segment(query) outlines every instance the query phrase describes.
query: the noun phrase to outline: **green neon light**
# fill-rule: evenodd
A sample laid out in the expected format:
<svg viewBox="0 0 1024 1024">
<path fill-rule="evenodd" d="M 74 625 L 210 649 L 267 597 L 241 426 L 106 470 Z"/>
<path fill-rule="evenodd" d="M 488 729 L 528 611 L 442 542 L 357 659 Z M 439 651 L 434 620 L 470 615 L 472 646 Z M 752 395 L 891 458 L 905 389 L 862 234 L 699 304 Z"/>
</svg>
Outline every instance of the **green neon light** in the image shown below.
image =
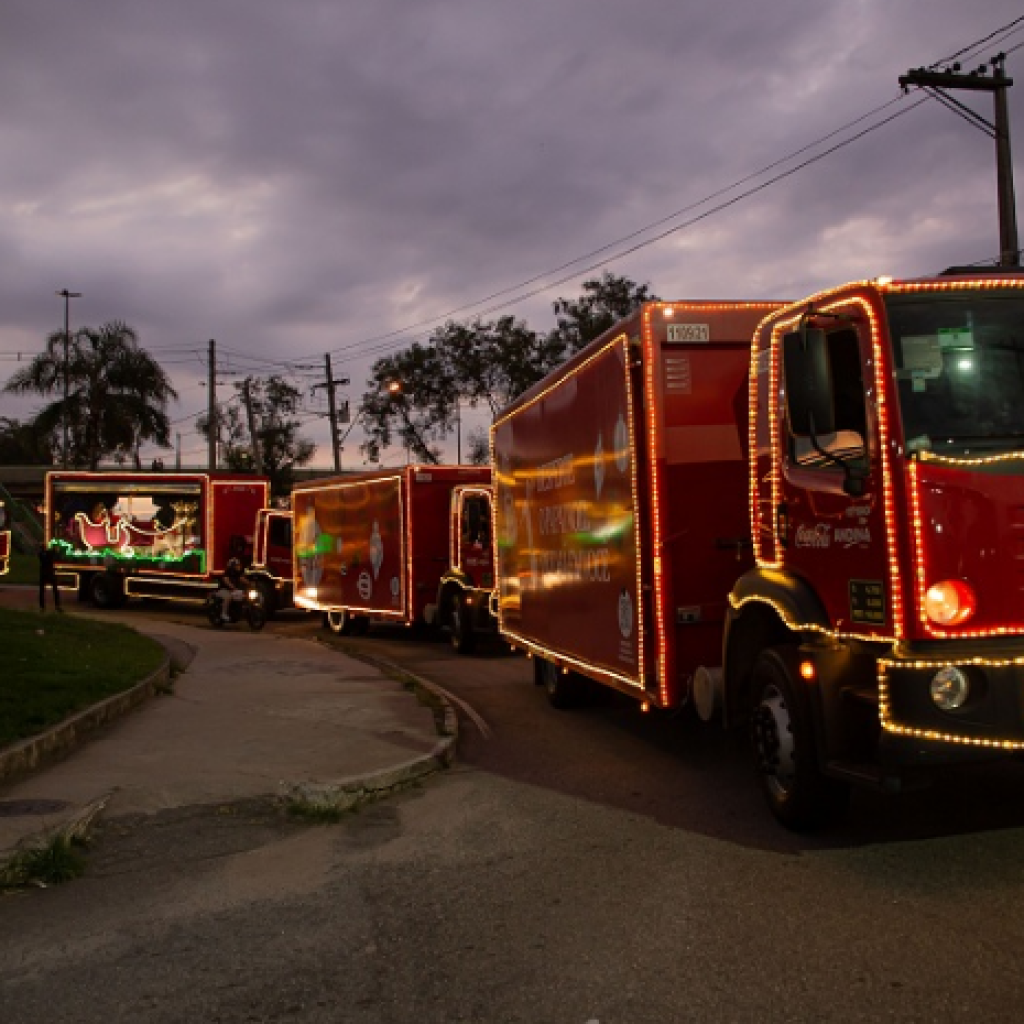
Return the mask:
<svg viewBox="0 0 1024 1024">
<path fill-rule="evenodd" d="M 147 555 L 134 552 L 130 553 L 109 547 L 98 549 L 82 550 L 75 547 L 68 541 L 57 539 L 50 542 L 50 546 L 60 550 L 60 559 L 67 562 L 95 565 L 100 564 L 109 565 L 115 563 L 122 568 L 144 568 L 183 571 L 202 574 L 206 573 L 207 556 L 204 549 L 196 548 L 182 555 L 163 553 L 159 555 Z"/>
</svg>

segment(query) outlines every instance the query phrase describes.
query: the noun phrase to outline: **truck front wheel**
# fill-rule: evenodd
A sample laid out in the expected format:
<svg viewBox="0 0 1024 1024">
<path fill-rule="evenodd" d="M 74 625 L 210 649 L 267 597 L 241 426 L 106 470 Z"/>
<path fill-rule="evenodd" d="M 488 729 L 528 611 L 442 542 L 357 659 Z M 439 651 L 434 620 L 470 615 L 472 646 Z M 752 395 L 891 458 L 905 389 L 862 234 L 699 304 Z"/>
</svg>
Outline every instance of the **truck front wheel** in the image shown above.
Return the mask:
<svg viewBox="0 0 1024 1024">
<path fill-rule="evenodd" d="M 760 654 L 754 669 L 754 706 L 752 720 L 752 734 L 755 756 L 763 791 L 772 812 L 780 823 L 795 831 L 811 829 L 837 819 L 845 810 L 849 797 L 849 788 L 845 784 L 824 777 L 819 770 L 809 697 L 803 685 L 792 678 L 783 650 L 771 649 Z"/>
<path fill-rule="evenodd" d="M 453 598 L 450 623 L 450 634 L 452 647 L 460 654 L 467 655 L 472 653 L 476 645 L 476 634 L 472 624 L 471 612 L 463 595 L 458 594 Z"/>
</svg>

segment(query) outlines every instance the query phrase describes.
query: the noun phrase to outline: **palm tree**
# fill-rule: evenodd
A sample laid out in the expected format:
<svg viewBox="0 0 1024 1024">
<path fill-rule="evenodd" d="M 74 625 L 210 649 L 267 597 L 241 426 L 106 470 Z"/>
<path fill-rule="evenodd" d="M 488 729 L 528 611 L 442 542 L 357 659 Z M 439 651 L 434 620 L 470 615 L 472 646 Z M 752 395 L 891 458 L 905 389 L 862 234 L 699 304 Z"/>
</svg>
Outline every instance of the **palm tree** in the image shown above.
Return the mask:
<svg viewBox="0 0 1024 1024">
<path fill-rule="evenodd" d="M 35 392 L 46 396 L 59 395 L 37 413 L 32 426 L 41 433 L 54 436 L 67 424 L 69 437 L 68 464 L 95 469 L 104 456 L 133 457 L 138 465 L 138 447 L 146 441 L 165 448 L 170 447 L 170 423 L 166 409 L 169 401 L 178 397 L 167 375 L 155 360 L 138 345 L 137 331 L 121 321 L 112 321 L 97 329 L 85 327 L 67 339 L 67 362 L 65 367 L 65 335 L 61 330 L 50 335 L 45 350 L 9 380 L 3 390 L 15 393 Z M 63 399 L 67 371 L 67 400 Z"/>
</svg>

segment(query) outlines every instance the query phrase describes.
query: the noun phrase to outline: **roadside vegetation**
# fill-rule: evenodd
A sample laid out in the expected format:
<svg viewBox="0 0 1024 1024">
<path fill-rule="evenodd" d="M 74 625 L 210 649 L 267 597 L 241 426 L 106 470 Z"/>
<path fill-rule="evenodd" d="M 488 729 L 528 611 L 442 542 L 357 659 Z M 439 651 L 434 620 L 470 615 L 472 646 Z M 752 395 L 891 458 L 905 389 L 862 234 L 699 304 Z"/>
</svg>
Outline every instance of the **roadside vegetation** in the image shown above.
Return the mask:
<svg viewBox="0 0 1024 1024">
<path fill-rule="evenodd" d="M 69 614 L 31 612 L 0 609 L 0 633 L 4 638 L 3 670 L 0 674 L 0 747 L 7 746 L 42 732 L 75 713 L 131 687 L 157 669 L 165 656 L 160 644 L 122 625 L 103 623 Z"/>
<path fill-rule="evenodd" d="M 37 585 L 39 573 L 39 561 L 37 556 L 14 551 L 10 557 L 9 572 L 0 577 L 0 587 L 7 585 Z"/>
</svg>

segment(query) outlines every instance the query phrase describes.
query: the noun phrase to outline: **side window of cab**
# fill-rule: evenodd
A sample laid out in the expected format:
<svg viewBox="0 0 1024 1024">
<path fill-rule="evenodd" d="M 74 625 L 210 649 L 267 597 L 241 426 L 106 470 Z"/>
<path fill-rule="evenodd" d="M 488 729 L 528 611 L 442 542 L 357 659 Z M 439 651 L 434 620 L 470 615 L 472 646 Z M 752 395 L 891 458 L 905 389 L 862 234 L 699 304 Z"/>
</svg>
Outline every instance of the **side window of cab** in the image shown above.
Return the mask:
<svg viewBox="0 0 1024 1024">
<path fill-rule="evenodd" d="M 833 418 L 832 429 L 822 433 L 795 433 L 787 416 L 787 440 L 789 457 L 794 464 L 803 468 L 835 471 L 839 466 L 838 459 L 852 468 L 867 467 L 866 439 L 867 435 L 866 403 L 858 334 L 853 328 L 845 327 L 827 332 L 826 339 L 827 368 L 831 384 Z"/>
</svg>

